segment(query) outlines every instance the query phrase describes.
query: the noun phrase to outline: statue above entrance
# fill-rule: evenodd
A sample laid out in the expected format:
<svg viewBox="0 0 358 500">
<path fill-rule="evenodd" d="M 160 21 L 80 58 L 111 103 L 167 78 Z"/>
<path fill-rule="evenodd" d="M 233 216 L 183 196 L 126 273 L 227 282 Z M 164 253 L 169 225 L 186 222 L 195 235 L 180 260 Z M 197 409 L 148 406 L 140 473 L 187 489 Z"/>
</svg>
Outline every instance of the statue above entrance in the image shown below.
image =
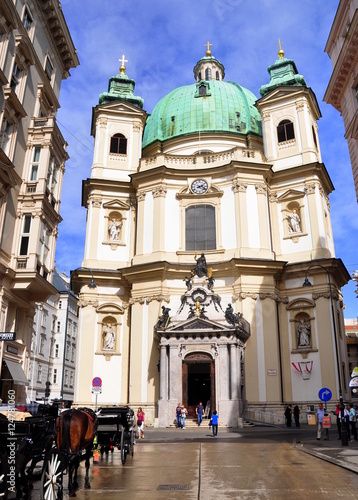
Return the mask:
<svg viewBox="0 0 358 500">
<path fill-rule="evenodd" d="M 196 274 L 199 278 L 200 277 L 208 276 L 208 270 L 206 260 L 204 253 L 202 253 L 200 257 L 196 259 L 196 254 L 195 252 L 196 265 L 193 271 L 194 273 L 194 277 Z"/>
</svg>

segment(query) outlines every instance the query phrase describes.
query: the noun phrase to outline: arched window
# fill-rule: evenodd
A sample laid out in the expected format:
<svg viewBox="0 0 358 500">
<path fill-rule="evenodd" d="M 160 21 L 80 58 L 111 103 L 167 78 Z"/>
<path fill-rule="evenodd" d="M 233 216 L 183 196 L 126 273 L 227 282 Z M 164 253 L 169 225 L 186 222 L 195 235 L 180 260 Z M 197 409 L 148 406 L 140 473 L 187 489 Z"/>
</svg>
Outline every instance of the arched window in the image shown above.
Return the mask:
<svg viewBox="0 0 358 500">
<path fill-rule="evenodd" d="M 201 250 L 199 251 L 216 249 L 216 235 L 215 212 L 214 206 L 201 204 L 188 207 L 186 210 L 186 250 Z"/>
<path fill-rule="evenodd" d="M 207 68 L 205 71 L 205 80 L 211 80 L 212 76 L 211 68 Z"/>
<path fill-rule="evenodd" d="M 207 88 L 205 84 L 201 84 L 199 87 L 199 96 L 205 96 L 207 93 Z"/>
<path fill-rule="evenodd" d="M 279 123 L 279 124 L 277 128 L 277 133 L 278 139 L 278 143 L 290 140 L 295 138 L 294 131 L 293 123 L 288 120 L 284 120 Z"/>
<path fill-rule="evenodd" d="M 123 134 L 118 133 L 118 134 L 113 135 L 111 138 L 110 147 L 110 151 L 111 153 L 122 154 L 126 154 L 127 152 L 127 140 Z"/>
</svg>

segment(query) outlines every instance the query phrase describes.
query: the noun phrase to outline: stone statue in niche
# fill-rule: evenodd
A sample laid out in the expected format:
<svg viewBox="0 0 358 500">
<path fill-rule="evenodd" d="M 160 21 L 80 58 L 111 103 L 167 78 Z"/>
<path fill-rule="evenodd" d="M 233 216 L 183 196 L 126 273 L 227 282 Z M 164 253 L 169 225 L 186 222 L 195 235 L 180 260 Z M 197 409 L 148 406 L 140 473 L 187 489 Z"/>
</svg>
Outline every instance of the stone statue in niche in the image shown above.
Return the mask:
<svg viewBox="0 0 358 500">
<path fill-rule="evenodd" d="M 295 208 L 292 212 L 293 213 L 289 213 L 287 217 L 288 221 L 289 229 L 290 233 L 296 233 L 301 232 L 300 219 L 300 218 Z"/>
<path fill-rule="evenodd" d="M 305 323 L 303 319 L 301 319 L 299 324 L 297 328 L 297 346 L 300 347 L 306 347 L 311 345 L 310 340 L 311 333 L 311 329 L 309 324 Z"/>
<path fill-rule="evenodd" d="M 118 221 L 114 218 L 113 217 L 111 221 L 109 224 L 108 229 L 109 235 L 109 239 L 112 241 L 118 241 L 120 236 L 120 232 L 122 227 L 122 221 Z"/>
<path fill-rule="evenodd" d="M 111 323 L 108 322 L 103 331 L 103 349 L 108 349 L 112 350 L 114 349 L 115 337 L 115 333 L 112 327 Z"/>
<path fill-rule="evenodd" d="M 200 257 L 196 259 L 196 265 L 194 269 L 195 274 L 200 278 L 201 277 L 207 276 L 207 266 L 206 259 L 204 253 L 202 253 Z M 196 254 L 195 257 L 193 258 L 196 258 Z"/>
</svg>

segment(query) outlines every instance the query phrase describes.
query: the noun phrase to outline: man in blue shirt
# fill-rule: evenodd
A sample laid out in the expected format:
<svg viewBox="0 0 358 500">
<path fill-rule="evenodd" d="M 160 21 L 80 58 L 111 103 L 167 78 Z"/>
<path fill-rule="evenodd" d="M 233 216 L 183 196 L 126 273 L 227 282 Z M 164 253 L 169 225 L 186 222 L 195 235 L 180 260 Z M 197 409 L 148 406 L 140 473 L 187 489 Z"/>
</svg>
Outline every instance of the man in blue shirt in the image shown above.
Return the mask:
<svg viewBox="0 0 358 500">
<path fill-rule="evenodd" d="M 198 420 L 198 426 L 200 426 L 202 421 L 204 409 L 201 400 L 199 404 L 196 408 L 196 413 Z"/>
</svg>

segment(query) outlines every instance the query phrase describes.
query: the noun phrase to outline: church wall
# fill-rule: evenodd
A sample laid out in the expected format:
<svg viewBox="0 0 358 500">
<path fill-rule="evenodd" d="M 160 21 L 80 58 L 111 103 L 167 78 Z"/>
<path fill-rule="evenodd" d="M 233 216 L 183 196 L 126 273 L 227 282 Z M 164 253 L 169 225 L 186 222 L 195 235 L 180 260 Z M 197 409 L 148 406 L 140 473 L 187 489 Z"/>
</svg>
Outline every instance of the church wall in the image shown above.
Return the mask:
<svg viewBox="0 0 358 500">
<path fill-rule="evenodd" d="M 237 249 L 237 244 L 235 226 L 237 215 L 235 209 L 235 201 L 232 189 L 233 188 L 228 186 L 223 188 L 224 194 L 221 200 L 221 217 L 222 239 L 222 244 L 225 249 Z"/>
<path fill-rule="evenodd" d="M 247 214 L 247 225 L 249 230 L 248 233 L 248 243 L 250 248 L 260 249 L 259 217 L 257 202 L 257 197 L 254 185 L 248 185 L 246 192 Z"/>
<path fill-rule="evenodd" d="M 165 252 L 175 252 L 180 246 L 180 213 L 179 204 L 175 197 L 176 195 L 176 190 L 168 189 L 165 201 L 165 209 L 164 213 L 165 221 Z"/>
<path fill-rule="evenodd" d="M 261 389 L 261 395 L 259 388 L 259 377 L 262 373 L 262 367 L 259 367 L 258 362 L 257 354 L 260 347 L 259 339 L 257 338 L 256 325 L 257 317 L 256 319 L 255 301 L 251 298 L 247 298 L 242 301 L 242 310 L 244 318 L 250 323 L 250 329 L 251 335 L 246 344 L 245 357 L 245 373 L 246 397 L 249 402 L 259 401 L 262 394 L 262 386 Z"/>
<path fill-rule="evenodd" d="M 145 199 L 144 217 L 142 230 L 143 232 L 143 254 L 150 254 L 153 250 L 153 222 L 154 224 L 153 215 L 153 196 L 151 192 L 147 192 Z M 137 223 L 140 223 L 139 219 Z"/>
<path fill-rule="evenodd" d="M 75 402 L 79 405 L 85 405 L 94 402 L 91 392 L 91 383 L 94 376 L 94 358 L 96 338 L 94 334 L 94 329 L 97 324 L 97 315 L 93 306 L 88 305 L 79 309 L 79 323 L 80 327 L 78 333 L 78 346 L 76 356 L 75 394 Z"/>
<path fill-rule="evenodd" d="M 276 308 L 276 302 L 270 298 L 263 300 L 259 298 L 257 301 L 257 317 L 260 313 L 260 318 L 256 318 L 262 322 L 263 342 L 262 346 L 263 350 L 264 362 L 265 394 L 265 401 L 274 402 L 280 400 L 280 380 L 279 363 L 278 340 Z"/>
</svg>

